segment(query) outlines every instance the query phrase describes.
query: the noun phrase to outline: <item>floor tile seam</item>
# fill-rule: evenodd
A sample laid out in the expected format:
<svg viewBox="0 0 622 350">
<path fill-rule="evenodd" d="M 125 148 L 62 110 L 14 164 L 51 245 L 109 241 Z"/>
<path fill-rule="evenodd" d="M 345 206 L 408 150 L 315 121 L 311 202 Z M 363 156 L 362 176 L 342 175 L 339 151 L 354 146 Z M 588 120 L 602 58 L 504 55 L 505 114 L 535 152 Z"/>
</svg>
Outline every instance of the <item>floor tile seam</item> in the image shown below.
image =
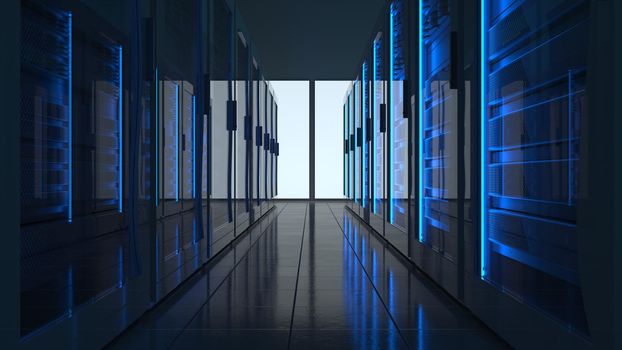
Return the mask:
<svg viewBox="0 0 622 350">
<path fill-rule="evenodd" d="M 298 266 L 295 288 L 294 293 L 294 297 L 291 315 L 287 348 L 289 349 L 291 346 L 291 342 L 293 326 L 294 319 L 296 306 L 296 300 L 297 296 L 299 279 L 300 275 L 300 269 L 302 257 L 306 227 L 307 216 L 308 212 L 309 204 L 307 201 L 305 208 L 305 213 L 303 221 L 302 236 L 300 240 L 300 248 Z"/>
<path fill-rule="evenodd" d="M 246 257 L 249 253 L 257 244 L 264 236 L 264 235 L 274 224 L 275 220 L 283 211 L 287 207 L 286 203 L 281 210 L 276 213 L 269 225 L 266 226 L 261 232 L 259 237 L 252 244 L 244 255 L 240 259 L 238 262 L 236 262 L 229 272 L 216 287 L 213 292 L 209 293 L 208 297 L 206 299 L 181 330 L 166 347 L 167 349 L 171 349 L 179 338 L 184 332 L 186 328 L 190 325 L 201 311 L 207 304 L 212 297 L 232 274 L 235 269 Z"/>
<path fill-rule="evenodd" d="M 366 276 L 373 288 L 376 294 L 388 315 L 398 332 L 401 338 L 408 348 L 412 348 L 411 347 L 405 336 L 402 333 L 397 321 L 392 314 L 386 303 L 384 299 L 380 294 L 369 273 L 365 267 L 362 263 L 360 258 L 349 239 L 345 233 L 344 227 L 341 225 L 334 212 L 330 206 L 328 206 L 337 224 L 341 229 L 342 233 L 346 240 L 355 257 Z"/>
</svg>

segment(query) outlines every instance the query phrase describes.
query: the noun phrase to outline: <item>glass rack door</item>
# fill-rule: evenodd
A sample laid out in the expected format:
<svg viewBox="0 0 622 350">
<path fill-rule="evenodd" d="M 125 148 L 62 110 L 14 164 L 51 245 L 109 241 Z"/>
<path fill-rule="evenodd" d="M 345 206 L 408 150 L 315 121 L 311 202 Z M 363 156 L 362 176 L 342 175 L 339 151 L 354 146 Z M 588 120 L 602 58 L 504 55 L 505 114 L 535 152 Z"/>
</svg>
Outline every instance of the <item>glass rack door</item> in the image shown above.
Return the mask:
<svg viewBox="0 0 622 350">
<path fill-rule="evenodd" d="M 581 160 L 579 149 L 584 131 L 580 125 L 588 117 L 586 76 L 590 7 L 590 2 L 585 0 L 571 0 L 503 2 L 485 0 L 481 2 L 482 67 L 481 173 L 482 205 L 481 210 L 482 278 L 511 295 L 559 320 L 575 331 L 588 335 L 578 268 L 577 237 L 577 199 L 580 187 L 578 174 Z"/>
<path fill-rule="evenodd" d="M 452 40 L 456 40 L 452 35 L 451 7 L 447 1 L 425 0 L 420 10 L 422 22 L 421 35 L 421 64 L 420 68 L 422 96 L 420 110 L 422 117 L 420 121 L 420 141 L 421 145 L 420 172 L 421 195 L 420 202 L 420 217 L 421 227 L 419 240 L 424 243 L 449 260 L 456 261 L 458 255 L 457 218 L 458 192 L 457 142 L 458 124 L 458 92 L 452 81 L 452 58 Z"/>
<path fill-rule="evenodd" d="M 406 22 L 405 5 L 403 1 L 396 0 L 390 4 L 389 17 L 388 49 L 389 53 L 388 76 L 389 80 L 388 89 L 388 139 L 389 154 L 388 164 L 389 168 L 388 195 L 390 199 L 388 210 L 388 222 L 405 233 L 408 227 L 408 112 L 408 103 L 405 93 L 407 60 Z"/>
<path fill-rule="evenodd" d="M 250 167 L 248 149 L 248 134 L 250 126 L 250 114 L 248 110 L 250 97 L 249 90 L 250 79 L 249 72 L 249 50 L 245 39 L 241 33 L 238 33 L 236 43 L 236 54 L 237 58 L 236 63 L 235 82 L 236 118 L 237 120 L 235 128 L 235 191 L 236 231 L 240 232 L 249 226 L 250 223 L 249 174 Z"/>
<path fill-rule="evenodd" d="M 211 2 L 212 9 L 210 25 L 212 41 L 210 41 L 211 63 L 210 67 L 211 119 L 210 131 L 211 135 L 211 185 L 210 210 L 212 230 L 212 251 L 218 251 L 228 240 L 224 237 L 231 237 L 234 233 L 234 216 L 233 189 L 234 176 L 233 171 L 234 165 L 233 160 L 234 146 L 233 139 L 234 133 L 232 128 L 234 119 L 234 46 L 233 15 L 224 1 L 220 0 Z"/>
<path fill-rule="evenodd" d="M 372 166 L 370 170 L 372 174 L 371 195 L 371 207 L 370 224 L 376 231 L 384 234 L 384 225 L 386 202 L 385 182 L 386 176 L 385 160 L 386 120 L 386 110 L 385 87 L 386 85 L 384 52 L 385 48 L 382 33 L 378 33 L 372 45 L 372 55 L 370 79 L 371 81 L 371 105 L 370 109 L 371 115 L 371 160 Z"/>
<path fill-rule="evenodd" d="M 260 72 L 255 63 L 253 61 L 253 76 L 252 84 L 253 102 L 252 123 L 253 129 L 250 131 L 253 133 L 252 137 L 254 141 L 252 147 L 253 157 L 252 155 L 253 167 L 253 171 L 251 179 L 253 183 L 252 190 L 253 207 L 255 212 L 255 217 L 261 217 L 260 196 L 260 178 L 262 137 L 260 108 L 261 92 Z"/>
</svg>

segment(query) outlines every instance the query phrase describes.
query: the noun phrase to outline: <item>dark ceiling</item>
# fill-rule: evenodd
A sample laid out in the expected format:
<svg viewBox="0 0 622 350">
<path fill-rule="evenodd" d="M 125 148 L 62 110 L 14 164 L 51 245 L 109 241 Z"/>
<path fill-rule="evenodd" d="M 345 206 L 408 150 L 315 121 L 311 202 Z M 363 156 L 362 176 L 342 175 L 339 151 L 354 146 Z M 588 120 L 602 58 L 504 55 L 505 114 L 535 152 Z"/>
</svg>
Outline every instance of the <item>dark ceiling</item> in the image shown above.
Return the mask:
<svg viewBox="0 0 622 350">
<path fill-rule="evenodd" d="M 364 51 L 369 42 L 375 25 L 385 0 L 238 0 L 239 9 L 255 47 L 265 75 L 269 80 L 351 80 Z"/>
</svg>

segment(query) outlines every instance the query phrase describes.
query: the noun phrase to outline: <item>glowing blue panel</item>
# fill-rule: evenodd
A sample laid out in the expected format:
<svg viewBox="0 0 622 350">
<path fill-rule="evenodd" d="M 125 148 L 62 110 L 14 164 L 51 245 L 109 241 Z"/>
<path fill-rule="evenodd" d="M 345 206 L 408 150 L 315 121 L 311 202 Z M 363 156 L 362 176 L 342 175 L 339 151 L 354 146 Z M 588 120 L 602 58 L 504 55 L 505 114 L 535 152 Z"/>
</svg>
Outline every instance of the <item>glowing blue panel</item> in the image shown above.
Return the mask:
<svg viewBox="0 0 622 350">
<path fill-rule="evenodd" d="M 180 168 L 179 170 L 180 164 L 179 158 L 180 152 L 180 142 L 179 138 L 180 130 L 180 120 L 179 97 L 179 85 L 175 83 L 175 117 L 176 124 L 175 135 L 176 149 L 175 172 L 175 198 L 177 203 L 179 200 L 179 189 L 180 185 L 179 182 Z"/>
<path fill-rule="evenodd" d="M 193 94 L 192 99 L 192 176 L 192 195 L 194 199 L 196 196 L 195 180 L 196 164 L 196 141 L 195 143 L 196 135 L 196 129 L 195 131 L 196 123 L 196 98 Z M 202 175 L 205 176 L 205 174 Z"/>
<path fill-rule="evenodd" d="M 360 126 L 360 96 L 358 96 L 360 92 L 360 83 L 357 79 L 354 84 L 353 97 L 353 108 L 354 112 L 353 117 L 353 129 L 355 144 L 356 145 L 354 153 L 354 172 L 355 176 L 354 187 L 354 201 L 359 203 L 361 192 L 360 194 L 361 186 L 361 168 L 360 170 L 361 152 L 362 148 L 360 146 L 358 135 L 358 129 Z"/>
<path fill-rule="evenodd" d="M 388 87 L 388 92 L 389 96 L 393 96 L 394 57 L 394 7 L 395 3 L 391 3 L 390 9 L 389 20 L 389 71 L 388 78 L 389 82 Z M 389 178 L 387 196 L 389 200 L 389 220 L 392 224 L 394 221 L 393 195 L 392 191 L 393 187 L 393 171 L 389 170 Z M 388 144 L 390 149 L 388 163 L 391 168 L 392 166 L 394 157 L 393 136 L 393 132 L 389 132 L 389 140 Z M 393 109 L 390 104 L 388 107 L 387 125 L 391 127 L 393 120 Z"/>
<path fill-rule="evenodd" d="M 159 156 L 160 152 L 159 131 L 159 84 L 159 74 L 157 66 L 155 69 L 155 119 L 155 142 L 156 146 L 155 159 L 155 179 L 156 177 L 155 186 L 155 198 L 156 208 L 159 204 L 159 190 L 160 186 L 159 177 Z"/>
<path fill-rule="evenodd" d="M 481 50 L 480 64 L 481 62 L 481 90 L 480 95 L 481 103 L 480 110 L 482 114 L 481 120 L 480 155 L 481 168 L 480 171 L 481 176 L 480 191 L 481 205 L 480 226 L 481 232 L 480 243 L 481 265 L 481 277 L 485 279 L 488 262 L 488 253 L 486 247 L 487 238 L 485 229 L 487 225 L 485 212 L 487 211 L 486 200 L 486 176 L 484 175 L 486 172 L 486 134 L 487 123 L 486 118 L 486 99 L 487 91 L 486 87 L 487 65 L 487 25 L 488 21 L 487 12 L 487 5 L 488 0 L 481 0 L 481 26 L 480 31 L 481 37 L 480 42 Z"/>
<path fill-rule="evenodd" d="M 118 172 L 118 212 L 121 213 L 123 212 L 123 51 L 122 46 L 119 46 L 118 53 L 119 56 L 118 61 L 118 75 L 119 83 L 118 89 L 119 89 L 118 112 L 118 134 L 119 132 L 118 141 Z"/>
<path fill-rule="evenodd" d="M 419 178 L 419 194 L 418 198 L 419 204 L 419 229 L 418 233 L 419 241 L 423 243 L 423 165 L 423 157 L 420 155 L 423 154 L 423 140 L 424 136 L 423 129 L 423 120 L 424 100 L 423 96 L 424 78 L 423 74 L 424 58 L 423 52 L 424 46 L 423 36 L 424 30 L 424 25 L 423 20 L 424 16 L 423 12 L 424 4 L 424 0 L 419 0 L 419 48 L 418 71 L 419 81 L 419 107 L 418 105 L 419 135 L 418 139 L 419 147 L 419 152 L 422 152 L 419 156 L 418 172 Z"/>
<path fill-rule="evenodd" d="M 372 138 L 371 136 L 372 143 L 371 148 L 374 153 L 374 157 L 377 157 L 375 154 L 376 148 L 375 149 L 376 141 L 376 136 L 378 132 L 378 122 L 376 119 L 377 114 L 376 111 L 377 99 L 376 92 L 377 70 L 377 41 L 374 41 L 372 51 L 372 76 L 371 80 L 372 92 L 371 92 L 373 101 L 372 102 L 371 114 L 372 126 L 372 130 L 368 131 L 372 133 Z M 375 183 L 373 186 L 371 202 L 372 202 L 372 212 L 377 214 L 377 205 L 376 201 L 377 195 L 377 187 Z M 377 168 L 377 158 L 373 160 L 375 165 Z M 376 172 L 375 177 L 378 176 Z"/>
<path fill-rule="evenodd" d="M 68 103 L 67 107 L 68 111 L 68 201 L 68 222 L 73 222 L 73 134 L 72 108 L 73 102 L 73 93 L 72 89 L 73 79 L 72 75 L 73 73 L 73 67 L 72 63 L 73 55 L 72 50 L 73 42 L 72 44 L 73 37 L 72 33 L 73 29 L 72 20 L 72 12 L 67 13 L 68 43 L 68 84 L 67 82 L 68 90 Z"/>
<path fill-rule="evenodd" d="M 367 87 L 369 79 L 368 78 L 368 66 L 367 62 L 363 62 L 361 74 L 362 74 L 361 88 L 362 104 L 361 124 L 362 132 L 362 146 L 361 144 L 363 166 L 362 167 L 363 172 L 362 177 L 362 206 L 366 208 L 367 203 L 369 184 L 369 150 L 367 146 L 367 133 L 368 133 L 366 121 L 368 117 L 369 101 L 368 91 Z"/>
</svg>

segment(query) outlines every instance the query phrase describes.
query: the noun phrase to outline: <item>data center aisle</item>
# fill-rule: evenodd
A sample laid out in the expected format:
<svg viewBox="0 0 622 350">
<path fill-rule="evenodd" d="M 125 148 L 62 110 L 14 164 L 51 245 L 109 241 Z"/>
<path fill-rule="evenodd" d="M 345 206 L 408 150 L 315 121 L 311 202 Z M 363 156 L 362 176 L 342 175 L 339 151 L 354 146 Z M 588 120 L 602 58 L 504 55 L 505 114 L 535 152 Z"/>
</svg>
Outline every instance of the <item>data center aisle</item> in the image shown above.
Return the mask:
<svg viewBox="0 0 622 350">
<path fill-rule="evenodd" d="M 344 203 L 306 202 L 277 203 L 276 208 L 233 247 L 177 292 L 109 346 L 116 349 L 143 348 L 285 349 L 389 349 L 506 348 L 505 344 L 461 307 L 399 257 L 345 209 Z"/>
</svg>

